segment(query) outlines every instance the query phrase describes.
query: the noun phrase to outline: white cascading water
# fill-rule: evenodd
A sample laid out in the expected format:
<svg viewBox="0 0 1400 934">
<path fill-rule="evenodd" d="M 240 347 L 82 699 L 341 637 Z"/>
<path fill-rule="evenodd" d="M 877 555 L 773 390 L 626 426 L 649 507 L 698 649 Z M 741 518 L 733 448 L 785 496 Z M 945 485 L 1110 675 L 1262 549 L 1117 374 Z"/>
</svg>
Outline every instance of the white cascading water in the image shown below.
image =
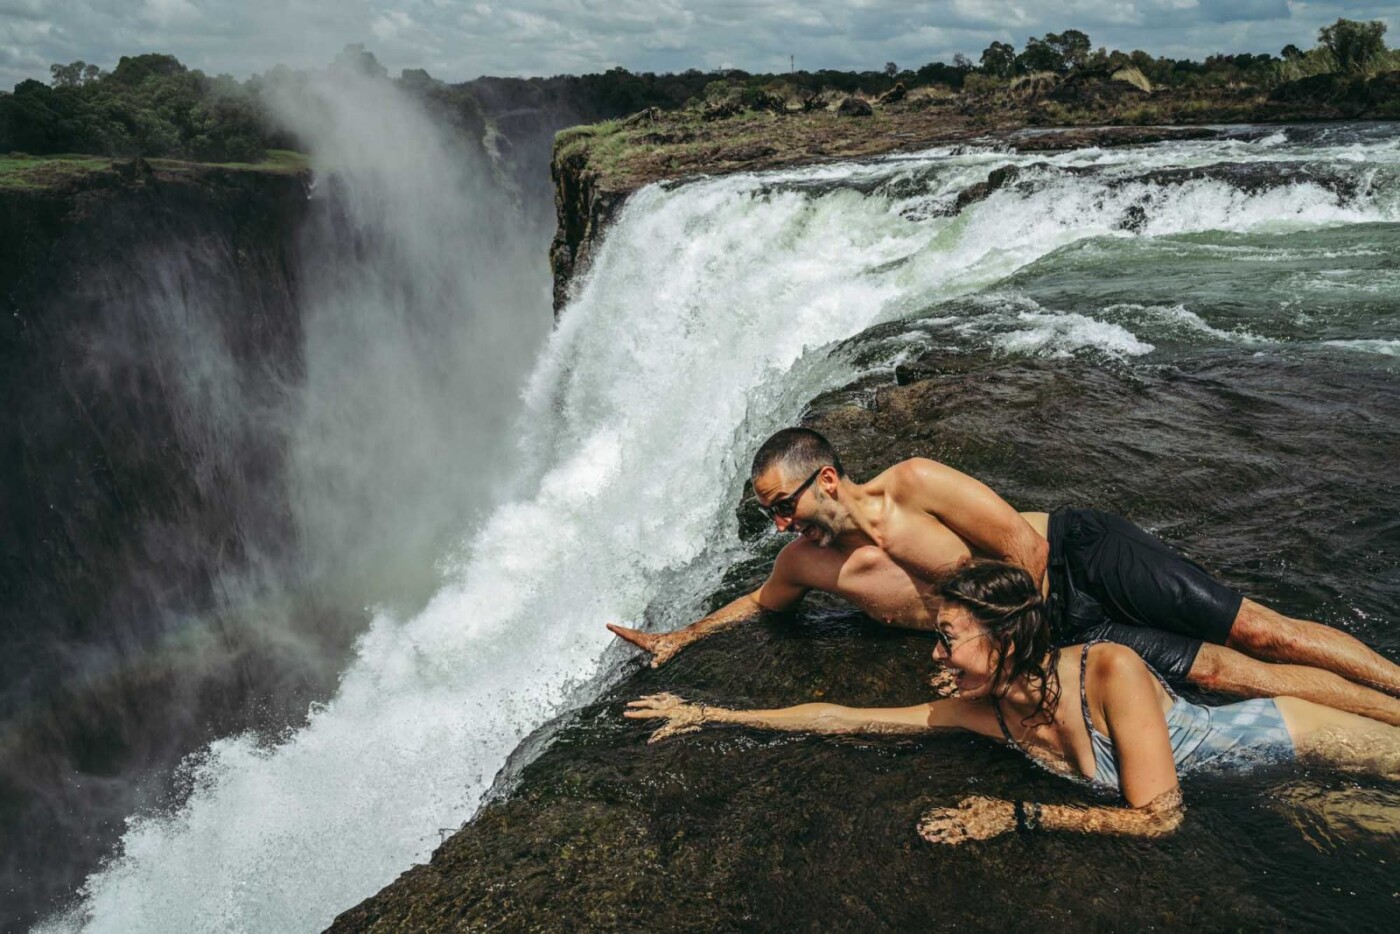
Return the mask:
<svg viewBox="0 0 1400 934">
<path fill-rule="evenodd" d="M 118 855 L 85 885 L 81 906 L 52 926 L 107 931 L 316 931 L 433 851 L 443 831 L 470 818 L 506 757 L 529 732 L 593 692 L 624 655 L 603 624 L 649 618 L 668 628 L 692 618 L 728 561 L 741 552 L 733 512 L 751 450 L 770 430 L 795 420 L 807 399 L 852 377 L 851 367 L 823 348 L 878 321 L 910 315 L 948 297 L 982 289 L 1066 243 L 1094 236 L 1134 237 L 1114 227 L 1127 206 L 1146 193 L 1154 199 L 1145 235 L 1198 230 L 1284 229 L 1393 218 L 1396 205 L 1345 204 L 1318 186 L 1302 185 L 1252 195 L 1206 180 L 1150 191 L 1130 184 L 1110 189 L 1098 178 L 1058 178 L 1038 190 L 1002 190 L 954 218 L 921 211 L 916 201 L 944 201 L 1000 163 L 1037 161 L 1007 154 L 943 152 L 898 161 L 701 181 L 669 190 L 651 186 L 630 198 L 529 378 L 515 467 L 519 496 L 500 506 L 475 530 L 427 609 L 409 619 L 378 615 L 332 701 L 314 710 L 307 725 L 271 749 L 239 736 L 215 743 L 194 765 L 195 792 L 178 812 L 132 819 Z M 1027 306 L 1021 340 L 1052 330 L 1041 349 L 1056 354 L 1084 341 L 1116 340 L 1126 354 L 1142 352 L 1118 324 L 1088 318 L 1067 322 Z M 1121 153 L 1083 152 L 1055 158 L 1061 163 L 1153 166 L 1216 161 L 1230 144 L 1179 144 Z M 807 185 L 932 171 L 940 179 L 932 196 L 901 200 Z"/>
</svg>

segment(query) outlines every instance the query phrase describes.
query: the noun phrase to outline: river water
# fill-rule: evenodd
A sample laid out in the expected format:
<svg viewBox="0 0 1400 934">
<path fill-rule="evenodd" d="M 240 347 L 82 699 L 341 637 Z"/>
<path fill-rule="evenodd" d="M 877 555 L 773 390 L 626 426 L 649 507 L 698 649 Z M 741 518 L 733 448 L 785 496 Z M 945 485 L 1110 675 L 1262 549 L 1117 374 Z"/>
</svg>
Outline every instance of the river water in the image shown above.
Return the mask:
<svg viewBox="0 0 1400 934">
<path fill-rule="evenodd" d="M 629 199 L 530 375 L 503 501 L 444 562 L 446 583 L 420 614 L 378 613 L 330 701 L 313 709 L 305 727 L 271 745 L 248 736 L 222 739 L 186 763 L 189 797 L 178 810 L 132 816 L 118 854 L 87 881 L 73 910 L 45 927 L 102 931 L 315 930 L 428 855 L 477 809 L 509 754 L 538 727 L 611 691 L 635 664 L 602 626 L 615 619 L 671 629 L 701 614 L 733 565 L 756 569 L 780 540 L 743 527 L 740 503 L 749 454 L 769 431 L 797 420 L 815 397 L 858 380 L 892 383 L 895 372 L 932 377 L 927 437 L 887 445 L 889 451 L 933 453 L 988 480 L 1024 509 L 1088 503 L 1125 512 L 1176 541 L 1253 593 L 1350 630 L 1400 658 L 1400 528 L 1394 462 L 1400 447 L 1400 130 L 1382 125 L 1242 130 L 1229 139 L 1028 156 L 975 145 L 877 161 L 648 187 Z M 1302 897 L 1302 872 L 1344 866 L 1345 877 L 1314 880 L 1355 892 L 1360 926 L 1395 916 L 1398 802 L 1393 788 L 1283 772 L 1264 784 L 1187 787 L 1225 841 L 1194 831 L 1184 839 L 1214 867 L 1262 859 L 1275 876 L 1241 896 L 1255 924 L 1293 898 L 1299 923 L 1318 923 Z M 726 746 L 769 797 L 744 813 L 756 834 L 762 807 L 805 801 L 814 838 L 834 845 L 861 828 L 821 820 L 836 812 L 804 790 L 765 776 L 826 762 L 841 777 L 873 776 L 857 798 L 889 831 L 846 842 L 870 882 L 912 848 L 905 835 L 930 783 L 1030 782 L 996 752 L 972 746 L 936 766 L 912 765 L 927 748 L 783 744 L 746 759 L 743 743 Z M 990 872 L 1008 904 L 982 919 L 962 910 L 966 926 L 1015 925 L 1015 885 L 1040 885 L 1039 858 L 998 852 L 938 863 L 946 902 Z M 1096 851 L 1191 885 L 1190 852 L 1126 850 L 1118 843 Z M 1007 164 L 1021 168 L 1013 181 L 957 211 L 957 195 Z M 1042 920 L 1109 925 L 1132 900 L 1118 894 L 1087 915 L 1042 913 Z M 912 921 L 886 894 L 865 904 L 875 927 Z M 866 638 L 855 624 L 825 634 L 825 647 Z M 1079 842 L 1051 845 L 1057 859 L 1089 859 Z M 823 851 L 802 864 L 836 872 L 841 856 Z M 1196 901 L 1185 919 L 1224 918 Z M 896 639 L 880 651 L 925 651 Z M 714 744 L 689 754 L 713 765 Z M 772 662 L 755 647 L 755 671 Z M 1251 886 L 1243 868 L 1229 885 Z M 1257 808 L 1265 819 L 1230 817 Z"/>
</svg>

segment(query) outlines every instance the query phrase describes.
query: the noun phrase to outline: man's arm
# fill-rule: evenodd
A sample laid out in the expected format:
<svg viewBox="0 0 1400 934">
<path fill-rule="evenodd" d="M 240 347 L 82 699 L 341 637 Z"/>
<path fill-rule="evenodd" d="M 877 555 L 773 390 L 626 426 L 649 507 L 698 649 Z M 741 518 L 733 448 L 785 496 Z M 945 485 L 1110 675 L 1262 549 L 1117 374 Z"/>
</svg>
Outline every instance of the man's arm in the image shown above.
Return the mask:
<svg viewBox="0 0 1400 934">
<path fill-rule="evenodd" d="M 901 492 L 908 503 L 934 516 L 967 543 L 983 554 L 1016 564 L 1026 569 L 1038 584 L 1043 580 L 1048 562 L 1049 543 L 1008 503 L 983 483 L 946 465 L 924 458 L 914 458 L 899 464 Z"/>
<path fill-rule="evenodd" d="M 740 597 L 687 627 L 668 633 L 650 633 L 614 624 L 606 624 L 614 634 L 653 654 L 651 667 L 655 668 L 666 662 L 684 647 L 721 629 L 758 618 L 762 612 L 780 612 L 790 608 L 798 602 L 809 588 L 799 580 L 800 563 L 788 545 L 780 552 L 770 576 L 758 590 Z"/>
</svg>

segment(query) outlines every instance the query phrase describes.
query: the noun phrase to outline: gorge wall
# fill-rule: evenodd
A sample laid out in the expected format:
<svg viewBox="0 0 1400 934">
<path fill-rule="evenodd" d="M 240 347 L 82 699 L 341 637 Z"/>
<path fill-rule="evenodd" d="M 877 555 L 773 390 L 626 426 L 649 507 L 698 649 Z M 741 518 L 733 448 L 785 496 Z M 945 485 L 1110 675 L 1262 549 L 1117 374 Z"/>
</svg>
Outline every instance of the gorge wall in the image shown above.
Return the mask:
<svg viewBox="0 0 1400 934">
<path fill-rule="evenodd" d="M 258 575 L 284 558 L 295 533 L 282 489 L 285 449 L 271 416 L 302 372 L 297 235 L 309 213 L 308 174 L 213 169 L 155 170 L 139 160 L 49 186 L 0 189 L 0 283 L 5 311 L 0 319 L 0 557 L 0 686 L 0 794 L 6 839 L 0 889 L 32 893 L 15 906 L 19 912 L 56 893 L 58 875 L 39 880 L 57 838 L 71 866 L 89 865 L 124 816 L 164 793 L 160 775 L 197 741 L 232 730 L 278 725 L 326 687 L 326 671 L 278 649 L 275 629 L 247 625 L 222 590 L 239 578 L 253 593 Z M 317 622 L 300 633 L 333 655 L 345 651 L 346 630 Z"/>
</svg>

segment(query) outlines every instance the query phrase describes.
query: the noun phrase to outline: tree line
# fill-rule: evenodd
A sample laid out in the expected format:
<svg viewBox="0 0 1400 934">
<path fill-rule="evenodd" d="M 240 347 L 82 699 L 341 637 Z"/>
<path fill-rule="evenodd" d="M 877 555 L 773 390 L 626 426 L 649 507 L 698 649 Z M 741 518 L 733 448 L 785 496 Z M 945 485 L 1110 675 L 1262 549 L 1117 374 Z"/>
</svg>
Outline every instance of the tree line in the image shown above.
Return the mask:
<svg viewBox="0 0 1400 934">
<path fill-rule="evenodd" d="M 906 87 L 939 86 L 952 90 L 988 91 L 1033 74 L 1110 74 L 1131 66 L 1156 86 L 1167 88 L 1249 87 L 1270 88 L 1287 81 L 1324 73 L 1368 74 L 1400 68 L 1400 54 L 1386 48 L 1384 22 L 1340 20 L 1321 29 L 1312 50 L 1288 45 L 1277 54 L 1219 54 L 1201 61 L 1155 57 L 1146 52 L 1094 49 L 1089 35 L 1076 28 L 1029 38 L 1021 49 L 996 40 L 975 61 L 959 53 L 951 63 L 931 62 L 913 70 L 889 62 L 882 69 L 858 72 L 825 70 L 762 74 L 736 70 L 635 73 L 619 67 L 600 73 L 525 79 L 484 78 L 447 86 L 420 69 L 403 70 L 396 82 L 462 120 L 478 123 L 495 98 L 563 108 L 585 120 L 609 119 L 653 107 L 673 110 L 712 93 L 717 85 L 756 94 L 777 82 L 800 94 L 881 94 L 900 83 Z M 0 150 L 36 154 L 81 153 L 115 156 L 166 157 L 219 162 L 250 162 L 264 159 L 267 149 L 294 144 L 270 119 L 263 95 L 270 83 L 292 73 L 284 68 L 240 82 L 228 75 L 210 77 L 167 54 L 124 56 L 110 73 L 83 61 L 52 65 L 50 82 L 23 80 L 9 93 L 0 92 Z M 389 80 L 387 72 L 363 46 L 349 46 L 332 67 L 355 67 Z"/>
</svg>

